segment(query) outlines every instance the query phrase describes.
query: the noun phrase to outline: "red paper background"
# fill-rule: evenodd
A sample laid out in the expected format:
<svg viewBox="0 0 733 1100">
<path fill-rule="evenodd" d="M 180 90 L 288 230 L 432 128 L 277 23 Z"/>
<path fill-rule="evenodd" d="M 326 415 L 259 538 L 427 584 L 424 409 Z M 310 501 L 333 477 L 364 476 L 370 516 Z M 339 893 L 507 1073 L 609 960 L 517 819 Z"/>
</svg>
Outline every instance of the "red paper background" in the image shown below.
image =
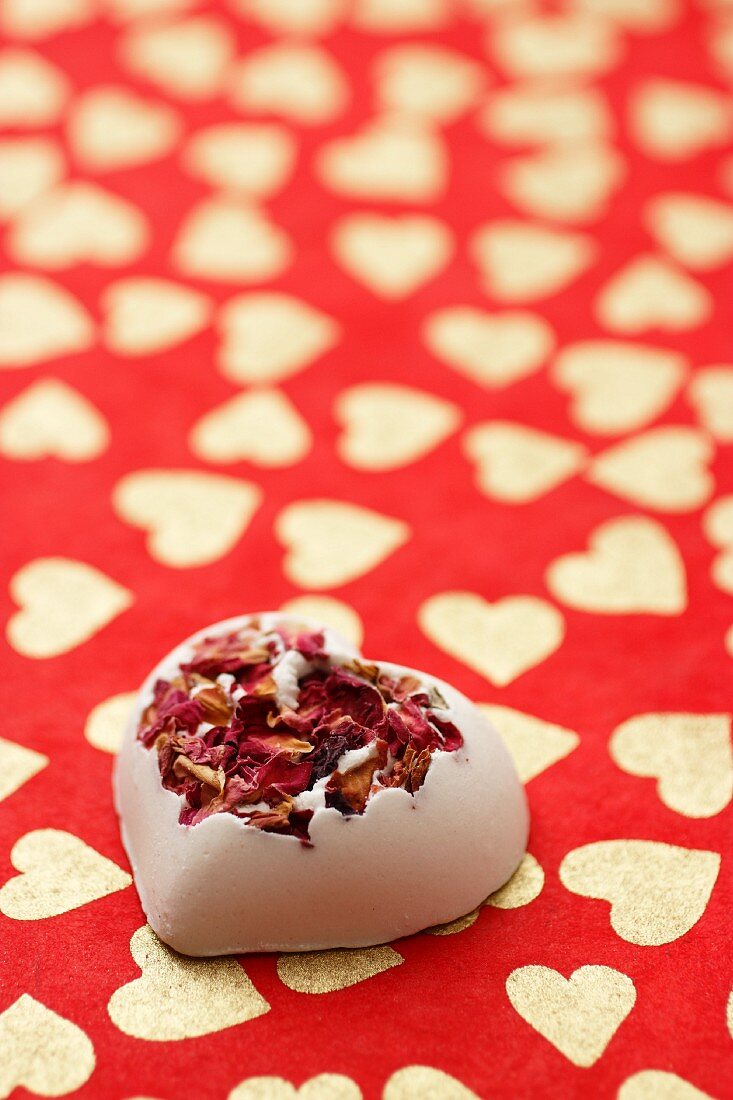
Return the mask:
<svg viewBox="0 0 733 1100">
<path fill-rule="evenodd" d="M 135 604 L 88 641 L 57 657 L 33 661 L 4 645 L 1 691 L 6 737 L 49 755 L 50 765 L 0 805 L 0 882 L 14 874 L 9 850 L 24 833 L 44 826 L 67 830 L 126 867 L 110 798 L 110 757 L 86 742 L 82 727 L 91 708 L 114 693 L 133 690 L 161 654 L 200 625 L 247 610 L 274 607 L 301 591 L 285 576 L 273 524 L 285 503 L 320 496 L 357 503 L 409 522 L 412 538 L 375 569 L 335 591 L 362 616 L 367 654 L 431 670 L 481 701 L 502 703 L 578 731 L 580 747 L 531 782 L 532 851 L 545 870 L 545 887 L 535 902 L 515 910 L 484 909 L 473 927 L 448 938 L 420 935 L 397 944 L 405 963 L 347 990 L 318 996 L 294 993 L 278 980 L 273 956 L 248 957 L 242 965 L 272 1010 L 256 1020 L 205 1037 L 158 1044 L 128 1037 L 111 1024 L 106 1005 L 114 990 L 139 976 L 128 941 L 143 919 L 136 893 L 130 888 L 57 917 L 25 922 L 0 916 L 0 1011 L 25 992 L 82 1027 L 94 1044 L 98 1066 L 78 1097 L 191 1096 L 221 1100 L 242 1078 L 271 1073 L 299 1084 L 318 1072 L 344 1073 L 372 1099 L 395 1070 L 414 1063 L 440 1068 L 483 1097 L 612 1097 L 625 1079 L 643 1069 L 669 1070 L 715 1097 L 731 1096 L 725 1007 L 730 988 L 730 820 L 727 812 L 696 821 L 666 808 L 652 782 L 621 772 L 606 749 L 613 728 L 631 715 L 653 711 L 718 712 L 730 708 L 731 660 L 723 645 L 733 607 L 709 577 L 714 551 L 701 530 L 701 511 L 656 516 L 680 547 L 687 567 L 690 605 L 681 616 L 597 615 L 562 607 L 568 631 L 559 650 L 501 689 L 433 645 L 417 627 L 417 608 L 433 593 L 459 588 L 493 600 L 519 592 L 551 600 L 543 575 L 555 557 L 586 546 L 589 533 L 602 520 L 643 510 L 575 477 L 528 505 L 502 504 L 479 493 L 459 441 L 465 428 L 490 418 L 515 420 L 603 450 L 611 441 L 584 434 L 568 415 L 568 399 L 542 370 L 505 388 L 484 389 L 433 357 L 419 340 L 420 323 L 434 310 L 454 303 L 492 309 L 465 246 L 480 223 L 518 212 L 496 187 L 499 167 L 513 153 L 479 132 L 474 110 L 444 129 L 452 167 L 444 196 L 420 208 L 450 224 L 457 238 L 456 256 L 440 275 L 399 304 L 381 301 L 338 267 L 326 243 L 336 217 L 355 208 L 401 213 L 411 204 L 351 201 L 326 190 L 313 172 L 314 153 L 334 135 L 351 133 L 374 113 L 371 62 L 386 46 L 403 39 L 438 42 L 486 63 L 483 22 L 457 7 L 448 24 L 434 32 L 370 36 L 345 23 L 323 41 L 348 74 L 353 104 L 329 126 L 292 127 L 301 147 L 293 178 L 266 206 L 295 242 L 295 261 L 270 286 L 299 296 L 338 319 L 344 331 L 339 345 L 281 385 L 314 432 L 314 447 L 296 466 L 272 470 L 239 462 L 221 471 L 252 480 L 264 489 L 264 502 L 234 550 L 210 565 L 176 571 L 150 558 L 143 533 L 121 521 L 112 508 L 111 492 L 122 474 L 147 467 L 205 469 L 185 442 L 194 421 L 238 391 L 213 365 L 218 338 L 213 328 L 166 352 L 134 360 L 115 355 L 98 339 L 90 351 L 0 375 L 3 405 L 39 377 L 61 378 L 87 397 L 111 424 L 111 446 L 87 463 L 1 461 L 4 543 L 0 611 L 4 622 L 16 611 L 7 582 L 34 558 L 58 555 L 92 564 L 133 592 Z M 590 231 L 599 243 L 599 261 L 569 288 L 532 306 L 555 328 L 559 344 L 606 336 L 590 311 L 596 292 L 627 259 L 655 247 L 639 217 L 647 197 L 671 189 L 724 198 L 719 181 L 725 150 L 714 149 L 672 165 L 646 157 L 631 140 L 624 116 L 629 90 L 650 73 L 726 89 L 705 45 L 715 18 L 689 5 L 669 31 L 649 36 L 625 35 L 625 57 L 608 75 L 594 79 L 614 112 L 628 181 Z M 637 947 L 612 932 L 607 904 L 570 894 L 556 874 L 563 856 L 586 842 L 635 837 L 723 853 L 722 871 L 703 916 L 684 937 L 660 947 Z M 568 974 L 585 963 L 611 966 L 633 978 L 637 1004 L 593 1068 L 578 1069 L 517 1015 L 504 990 L 510 971 L 539 963 Z M 464 427 L 419 461 L 383 474 L 352 470 L 337 456 L 333 401 L 348 385 L 372 379 L 400 382 L 452 400 L 464 410 Z M 155 233 L 141 260 L 119 271 L 81 264 L 50 275 L 100 317 L 99 294 L 119 274 L 153 274 L 198 286 L 220 303 L 240 288 L 211 280 L 181 280 L 168 255 L 181 219 L 209 189 L 184 173 L 173 154 L 137 168 L 103 173 L 101 183 L 145 211 Z M 99 83 L 115 82 L 160 100 L 167 97 L 122 66 L 115 44 L 122 31 L 110 14 L 101 10 L 94 20 L 31 45 L 66 73 L 76 93 Z M 710 321 L 680 335 L 654 331 L 641 339 L 686 353 L 694 367 L 730 360 L 731 265 L 698 277 L 718 303 Z M 221 95 L 202 103 L 175 103 L 189 133 L 214 122 L 241 117 Z M 235 31 L 240 54 L 274 36 L 257 22 L 237 19 L 231 6 L 200 4 Z M 718 496 L 733 491 L 730 448 L 719 444 L 712 467 Z M 696 424 L 684 390 L 657 423 Z M 512 82 L 492 63 L 492 86 Z M 69 154 L 69 176 L 87 176 Z M 63 123 L 47 131 L 66 145 Z"/>
</svg>

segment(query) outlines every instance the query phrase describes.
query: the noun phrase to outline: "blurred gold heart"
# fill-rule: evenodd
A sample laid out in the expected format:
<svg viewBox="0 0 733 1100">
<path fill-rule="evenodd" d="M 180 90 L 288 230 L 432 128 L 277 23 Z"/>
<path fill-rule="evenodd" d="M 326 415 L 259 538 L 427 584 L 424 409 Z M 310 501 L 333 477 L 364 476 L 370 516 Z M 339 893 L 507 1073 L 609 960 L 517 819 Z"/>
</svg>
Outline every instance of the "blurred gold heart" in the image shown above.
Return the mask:
<svg viewBox="0 0 733 1100">
<path fill-rule="evenodd" d="M 521 311 L 492 314 L 467 306 L 452 306 L 440 310 L 428 316 L 423 326 L 423 339 L 434 355 L 479 385 L 498 387 L 508 385 L 538 370 L 554 347 L 555 336 L 551 328 L 539 315 Z"/>
<path fill-rule="evenodd" d="M 424 602 L 418 610 L 418 622 L 423 632 L 438 646 L 498 686 L 504 686 L 549 657 L 561 645 L 565 632 L 564 619 L 558 610 L 546 601 L 533 596 L 512 596 L 490 603 L 477 594 L 470 592 L 453 591 L 436 594 Z"/>
<path fill-rule="evenodd" d="M 374 68 L 377 96 L 384 110 L 424 116 L 439 123 L 452 122 L 474 104 L 484 84 L 482 67 L 464 54 L 441 46 L 424 43 L 409 43 L 393 46 L 378 55 Z"/>
<path fill-rule="evenodd" d="M 382 1100 L 414 1100 L 418 1097 L 428 1100 L 479 1100 L 478 1095 L 447 1073 L 432 1067 L 420 1065 L 412 1065 L 404 1067 L 392 1074 L 385 1086 Z"/>
<path fill-rule="evenodd" d="M 120 747 L 126 723 L 130 717 L 136 696 L 136 692 L 126 692 L 113 695 L 96 705 L 89 714 L 85 723 L 84 734 L 88 742 L 101 751 L 116 753 Z"/>
<path fill-rule="evenodd" d="M 731 716 L 727 714 L 651 713 L 638 715 L 625 721 L 616 728 L 609 743 L 609 752 L 619 767 L 631 775 L 657 778 L 657 793 L 662 802 L 672 810 L 692 818 L 707 818 L 719 813 L 727 806 L 733 796 L 733 753 L 731 749 Z"/>
<path fill-rule="evenodd" d="M 118 988 L 108 1002 L 108 1013 L 114 1025 L 127 1035 L 150 1041 L 175 1041 L 210 1034 L 256 1018 L 268 1012 L 270 1006 L 255 988 L 244 970 L 235 958 L 196 959 L 180 955 L 159 941 L 146 924 L 133 934 L 130 945 L 132 957 L 142 972 L 142 976 Z"/>
<path fill-rule="evenodd" d="M 217 464 L 246 461 L 265 467 L 280 467 L 294 464 L 304 457 L 311 447 L 312 437 L 307 423 L 284 393 L 276 389 L 258 389 L 240 393 L 207 413 L 194 424 L 189 437 L 190 449 L 202 460 Z"/>
<path fill-rule="evenodd" d="M 282 273 L 289 265 L 292 255 L 292 245 L 286 234 L 261 211 L 255 207 L 225 196 L 203 200 L 190 211 L 180 228 L 173 244 L 171 256 L 173 265 L 184 275 L 224 282 L 249 283 L 268 280 Z"/>
<path fill-rule="evenodd" d="M 687 589 L 684 563 L 677 546 L 663 526 L 643 516 L 625 516 L 607 521 L 596 527 L 589 537 L 590 550 L 586 553 L 570 553 L 557 558 L 546 570 L 546 583 L 556 598 L 571 607 L 585 611 L 604 614 L 629 614 L 642 613 L 664 615 L 680 615 L 687 607 Z"/>
<path fill-rule="evenodd" d="M 0 737 L 0 801 L 12 794 L 47 766 L 49 762 L 48 757 L 27 747 Z"/>
<path fill-rule="evenodd" d="M 0 911 L 9 918 L 19 920 L 39 920 L 65 913 L 125 888 L 132 883 L 132 878 L 109 859 L 105 858 L 73 834 L 60 830 L 47 828 L 34 830 L 26 834 L 15 843 L 10 854 L 12 865 L 21 873 L 7 880 L 0 890 Z"/>
<path fill-rule="evenodd" d="M 292 173 L 297 153 L 295 142 L 290 132 L 282 126 L 264 123 L 235 123 L 219 123 L 195 132 L 184 147 L 182 154 L 182 164 L 185 169 L 211 186 L 256 197 L 267 197 L 282 188 Z"/>
<path fill-rule="evenodd" d="M 94 329 L 90 316 L 78 301 L 62 287 L 44 278 L 20 272 L 10 272 L 0 277 L 0 369 L 16 368 L 32 365 L 44 360 L 83 351 L 93 345 Z"/>
<path fill-rule="evenodd" d="M 113 505 L 121 519 L 148 532 L 147 549 L 154 559 L 173 568 L 185 568 L 205 565 L 222 557 L 233 548 L 247 527 L 262 500 L 262 493 L 258 486 L 246 481 L 195 470 L 152 470 L 136 471 L 124 476 L 115 486 L 112 499 Z"/>
<path fill-rule="evenodd" d="M 450 229 L 437 219 L 419 215 L 406 215 L 391 217 L 364 212 L 345 215 L 335 226 L 332 236 L 332 247 L 337 260 L 348 273 L 378 296 L 390 300 L 402 299 L 412 294 L 441 271 L 449 260 L 454 250 L 454 242 Z"/>
<path fill-rule="evenodd" d="M 485 289 L 490 296 L 499 302 L 512 303 L 527 302 L 548 297 L 562 290 L 591 266 L 596 256 L 597 248 L 592 238 L 579 233 L 551 228 L 511 219 L 501 219 L 481 226 L 472 235 L 469 242 L 469 252 L 480 271 Z"/>
<path fill-rule="evenodd" d="M 621 55 L 621 43 L 615 28 L 609 21 L 580 13 L 521 14 L 516 18 L 499 21 L 492 30 L 491 45 L 496 59 L 508 75 L 518 79 L 575 78 L 597 76 L 607 71 L 617 63 Z"/>
<path fill-rule="evenodd" d="M 285 507 L 276 518 L 275 535 L 287 550 L 283 565 L 285 573 L 294 583 L 306 588 L 329 588 L 345 584 L 371 570 L 406 542 L 412 533 L 406 523 L 352 503 L 323 499 L 298 501 Z"/>
<path fill-rule="evenodd" d="M 538 965 L 529 965 L 514 970 L 507 979 L 506 988 L 510 1002 L 521 1017 L 577 1067 L 590 1067 L 598 1061 L 616 1032 L 633 1008 L 636 998 L 636 991 L 632 980 L 623 973 L 605 966 L 581 966 L 566 979 L 554 969 Z"/>
<path fill-rule="evenodd" d="M 344 461 L 354 468 L 368 470 L 387 470 L 404 466 L 426 455 L 451 434 L 459 424 L 462 414 L 456 405 L 429 393 L 393 383 L 366 382 L 349 387 L 338 395 L 334 409 L 337 420 L 345 427 L 337 443 L 338 452 Z"/>
<path fill-rule="evenodd" d="M 168 350 L 187 340 L 205 328 L 211 317 L 212 303 L 205 295 L 186 286 L 154 277 L 134 276 L 109 283 L 102 294 L 101 305 L 104 315 L 104 341 L 111 351 L 123 356 L 141 356 Z"/>
<path fill-rule="evenodd" d="M 687 392 L 687 396 L 694 407 L 701 425 L 720 443 L 733 443 L 733 369 L 730 365 L 708 367 L 697 371 L 691 380 Z"/>
<path fill-rule="evenodd" d="M 445 146 L 437 133 L 415 123 L 414 119 L 397 116 L 386 116 L 375 119 L 357 133 L 333 139 L 321 148 L 316 159 L 316 171 L 323 184 L 337 193 L 360 199 L 409 202 L 432 202 L 441 196 L 447 183 L 448 162 Z"/>
<path fill-rule="evenodd" d="M 552 381 L 572 396 L 570 414 L 575 423 L 583 430 L 603 435 L 632 431 L 644 426 L 663 412 L 671 403 L 685 378 L 686 364 L 684 357 L 674 351 L 626 341 L 608 340 L 588 340 L 566 345 L 559 353 L 551 369 Z"/>
<path fill-rule="evenodd" d="M 709 499 L 715 488 L 714 479 L 708 467 L 714 456 L 715 448 L 706 435 L 690 427 L 665 425 L 650 430 L 641 435 L 623 441 L 593 458 L 585 476 L 593 483 L 640 506 L 667 512 L 685 512 L 695 510 Z"/>
<path fill-rule="evenodd" d="M 693 270 L 705 271 L 719 267 L 733 258 L 733 210 L 730 205 L 703 195 L 698 195 L 682 192 L 660 193 L 651 198 L 644 208 L 644 221 L 661 246 L 679 263 Z"/>
<path fill-rule="evenodd" d="M 132 604 L 134 597 L 132 593 L 95 568 L 83 562 L 59 557 L 47 557 L 30 561 L 14 574 L 10 582 L 10 596 L 21 607 L 7 622 L 6 633 L 10 645 L 23 656 L 38 658 L 53 657 L 72 649 L 91 637 Z"/>
<path fill-rule="evenodd" d="M 120 55 L 124 63 L 132 73 L 152 83 L 170 95 L 190 102 L 207 99 L 221 91 L 229 65 L 236 51 L 236 42 L 230 29 L 224 22 L 204 15 L 179 21 L 145 22 L 133 26 L 120 40 Z"/>
<path fill-rule="evenodd" d="M 179 138 L 182 126 L 180 118 L 172 108 L 162 103 L 143 99 L 122 86 L 108 85 L 95 85 L 74 101 L 67 119 L 67 131 L 71 147 L 77 160 L 92 171 L 113 171 L 145 163 L 167 155 L 173 150 Z"/>
<path fill-rule="evenodd" d="M 105 451 L 109 441 L 109 430 L 105 419 L 85 397 L 62 381 L 48 378 L 35 381 L 0 410 L 0 451 L 5 457 L 16 460 L 30 460 L 52 457 L 71 462 L 89 461 Z"/>
<path fill-rule="evenodd" d="M 587 451 L 582 444 L 545 433 L 521 424 L 496 420 L 477 424 L 464 435 L 462 443 L 464 452 L 469 459 L 476 464 L 476 482 L 480 490 L 488 496 L 508 503 L 521 504 L 537 499 L 580 471 L 585 464 Z"/>
<path fill-rule="evenodd" d="M 560 865 L 559 876 L 567 889 L 582 896 L 601 899 L 611 903 L 610 920 L 615 933 L 629 942 L 641 945 L 658 945 L 671 942 L 686 934 L 703 915 L 719 871 L 720 857 L 717 853 L 683 848 L 664 843 L 640 840 L 608 840 L 585 845 L 568 853 Z"/>
<path fill-rule="evenodd" d="M 601 290 L 596 298 L 594 308 L 596 317 L 600 324 L 612 332 L 634 335 L 655 329 L 665 332 L 685 331 L 701 324 L 708 318 L 712 310 L 712 299 L 709 292 L 704 286 L 673 266 L 667 261 L 650 254 L 637 256 L 611 278 Z"/>
<path fill-rule="evenodd" d="M 651 157 L 667 161 L 681 161 L 692 157 L 708 149 L 718 147 L 727 143 L 733 130 L 733 120 L 727 95 L 714 89 L 710 86 L 655 77 L 648 79 L 636 87 L 631 96 L 629 118 L 632 134 L 638 146 Z"/>
<path fill-rule="evenodd" d="M 2 165 L 0 176 L 0 220 L 13 217 L 27 205 L 58 183 L 64 173 L 64 161 L 61 148 L 49 138 L 39 137 L 23 137 L 19 138 L 7 138 L 0 140 L 0 161 Z M 3 74 L 0 68 L 0 81 Z"/>
<path fill-rule="evenodd" d="M 509 199 L 524 212 L 538 217 L 573 223 L 586 223 L 598 220 L 606 211 L 611 197 L 621 184 L 626 172 L 626 166 L 620 154 L 610 146 L 603 145 L 573 146 L 560 145 L 544 151 L 509 161 L 505 166 L 500 177 L 502 189 Z"/>
<path fill-rule="evenodd" d="M 494 141 L 516 145 L 570 145 L 600 142 L 610 137 L 613 127 L 612 118 L 606 98 L 597 88 L 554 88 L 529 85 L 510 85 L 494 90 L 487 102 L 480 119 L 482 128 Z"/>
<path fill-rule="evenodd" d="M 279 381 L 292 375 L 332 348 L 340 339 L 341 329 L 334 319 L 295 297 L 274 292 L 255 292 L 232 297 L 221 309 L 217 323 L 224 339 L 219 354 L 219 366 L 227 377 L 238 383 L 269 382 Z"/>
<path fill-rule="evenodd" d="M 733 495 L 719 497 L 703 516 L 703 531 L 710 542 L 723 551 L 713 562 L 711 573 L 714 583 L 725 592 L 733 593 Z"/>
<path fill-rule="evenodd" d="M 71 181 L 45 194 L 23 209 L 14 221 L 8 235 L 7 246 L 12 256 L 20 263 L 56 270 L 83 263 L 89 263 L 104 267 L 128 264 L 138 258 L 146 247 L 149 235 L 149 226 L 143 214 L 132 204 L 94 184 L 83 181 Z"/>
<path fill-rule="evenodd" d="M 289 988 L 298 992 L 314 994 L 334 992 L 360 983 L 402 963 L 404 958 L 391 947 L 386 945 L 366 948 L 329 950 L 312 952 L 283 954 L 278 959 L 277 970 L 280 980 Z"/>
<path fill-rule="evenodd" d="M 46 126 L 54 123 L 61 113 L 69 93 L 68 82 L 62 72 L 33 50 L 7 46 L 0 57 L 0 125 L 25 128 Z"/>
<path fill-rule="evenodd" d="M 284 40 L 278 40 L 247 53 L 233 68 L 229 77 L 230 93 L 233 105 L 241 110 L 279 115 L 303 125 L 322 125 L 339 116 L 344 110 L 349 98 L 349 86 L 330 53 L 314 45 Z"/>
</svg>

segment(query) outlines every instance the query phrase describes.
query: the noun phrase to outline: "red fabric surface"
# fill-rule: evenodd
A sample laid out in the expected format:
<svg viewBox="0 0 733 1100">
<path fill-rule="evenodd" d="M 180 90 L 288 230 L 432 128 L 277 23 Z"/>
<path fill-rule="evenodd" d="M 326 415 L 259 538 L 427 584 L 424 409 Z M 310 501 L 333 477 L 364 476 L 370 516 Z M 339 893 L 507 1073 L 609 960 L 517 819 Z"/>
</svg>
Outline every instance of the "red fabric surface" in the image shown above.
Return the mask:
<svg viewBox="0 0 733 1100">
<path fill-rule="evenodd" d="M 279 119 L 297 138 L 298 158 L 286 185 L 262 204 L 295 245 L 291 262 L 279 276 L 247 285 L 181 274 L 170 249 L 185 214 L 212 190 L 182 168 L 178 151 L 126 168 L 96 173 L 79 162 L 62 118 L 40 130 L 65 150 L 68 179 L 93 179 L 143 212 L 153 228 L 143 253 L 125 265 L 73 264 L 45 272 L 3 250 L 2 271 L 34 270 L 69 290 L 99 324 L 92 347 L 0 372 L 3 407 L 39 378 L 59 378 L 88 399 L 110 425 L 110 446 L 90 461 L 1 459 L 4 548 L 0 599 L 3 622 L 17 613 L 8 585 L 19 569 L 38 558 L 61 557 L 92 565 L 133 593 L 133 604 L 87 640 L 55 656 L 37 659 L 3 646 L 3 737 L 47 755 L 49 764 L 0 804 L 0 883 L 15 875 L 9 852 L 20 837 L 41 827 L 67 831 L 126 869 L 110 789 L 111 757 L 84 739 L 84 723 L 93 707 L 115 693 L 133 691 L 159 656 L 196 628 L 242 611 L 274 608 L 304 591 L 283 568 L 284 549 L 272 529 L 286 504 L 320 497 L 357 504 L 410 524 L 410 539 L 371 570 L 329 591 L 355 608 L 364 625 L 366 654 L 432 671 L 481 702 L 498 703 L 578 732 L 579 746 L 527 784 L 533 821 L 530 848 L 546 874 L 540 897 L 516 909 L 483 908 L 473 926 L 450 936 L 419 935 L 395 944 L 404 963 L 347 989 L 325 994 L 297 993 L 282 984 L 273 955 L 248 957 L 241 964 L 271 1011 L 256 1019 L 204 1036 L 159 1044 L 127 1035 L 113 1024 L 106 1007 L 112 992 L 141 976 L 128 941 L 145 920 L 133 887 L 55 916 L 25 921 L 1 914 L 0 1013 L 24 993 L 81 1027 L 95 1047 L 96 1067 L 78 1097 L 191 1096 L 221 1100 L 243 1079 L 272 1074 L 299 1085 L 320 1072 L 345 1074 L 371 1099 L 397 1069 L 418 1064 L 440 1069 L 480 1097 L 613 1097 L 624 1081 L 641 1070 L 667 1070 L 714 1097 L 731 1096 L 726 1002 L 730 991 L 730 810 L 694 819 L 661 801 L 654 781 L 626 773 L 608 753 L 611 732 L 631 716 L 653 712 L 721 713 L 730 709 L 731 658 L 723 639 L 733 620 L 732 600 L 710 577 L 716 550 L 703 531 L 702 515 L 713 499 L 733 492 L 730 444 L 713 440 L 712 491 L 681 511 L 647 507 L 574 476 L 523 505 L 481 493 L 461 441 L 473 424 L 505 419 L 583 443 L 595 456 L 625 436 L 584 431 L 545 361 L 540 368 L 505 386 L 482 386 L 433 354 L 419 337 L 424 318 L 457 304 L 492 311 L 531 310 L 550 322 L 558 349 L 583 339 L 630 339 L 683 353 L 694 371 L 733 359 L 730 333 L 731 265 L 690 273 L 714 298 L 710 317 L 677 333 L 653 325 L 634 337 L 608 331 L 592 309 L 597 293 L 633 256 L 659 250 L 640 213 L 650 196 L 675 190 L 725 200 L 724 167 L 731 148 L 718 143 L 678 161 L 655 158 L 639 147 L 629 122 L 631 92 L 651 76 L 684 81 L 724 93 L 730 86 L 709 45 L 726 27 L 724 5 L 687 5 L 655 34 L 619 33 L 618 63 L 570 84 L 599 89 L 611 111 L 626 178 L 597 217 L 564 227 L 596 240 L 597 260 L 560 292 L 517 305 L 495 301 L 483 289 L 467 243 L 477 226 L 504 217 L 539 222 L 500 189 L 505 163 L 531 150 L 491 140 L 477 124 L 478 105 L 516 79 L 496 58 L 491 43 L 500 14 L 453 7 L 441 26 L 389 35 L 361 31 L 346 12 L 321 42 L 346 73 L 352 102 L 329 123 L 312 126 Z M 216 326 L 157 353 L 133 358 L 111 351 L 102 332 L 101 292 L 115 279 L 143 273 L 199 288 L 217 304 L 261 286 L 292 294 L 338 320 L 343 335 L 333 348 L 278 384 L 314 433 L 309 453 L 281 469 L 244 461 L 213 467 L 192 453 L 187 436 L 198 419 L 242 389 L 216 368 Z M 359 129 L 375 112 L 373 60 L 395 43 L 416 40 L 451 48 L 484 66 L 490 87 L 455 121 L 439 127 L 451 162 L 446 187 L 432 202 L 381 201 L 335 193 L 319 179 L 314 160 L 326 142 Z M 701 917 L 684 935 L 656 947 L 629 943 L 611 928 L 608 902 L 572 894 L 558 878 L 562 858 L 584 844 L 619 839 L 654 841 L 723 854 L 719 876 Z M 262 489 L 263 501 L 234 547 L 208 564 L 176 570 L 148 553 L 145 533 L 120 517 L 111 500 L 122 475 L 148 468 L 206 470 L 251 481 Z M 564 604 L 548 588 L 546 570 L 560 555 L 587 550 L 589 535 L 601 522 L 646 514 L 666 530 L 684 557 L 689 598 L 682 614 L 601 614 Z M 523 593 L 559 607 L 566 634 L 554 653 L 501 687 L 433 643 L 418 626 L 418 610 L 427 598 L 453 589 L 475 593 L 492 602 Z M 523 1019 L 506 996 L 508 974 L 529 964 L 553 968 L 566 977 L 583 965 L 608 966 L 633 979 L 637 1002 L 594 1065 L 581 1069 Z M 334 401 L 346 388 L 364 380 L 396 382 L 447 399 L 462 411 L 462 426 L 423 457 L 384 472 L 354 469 L 339 455 Z M 399 302 L 381 299 L 338 266 L 328 242 L 335 219 L 353 210 L 427 213 L 451 227 L 457 248 L 444 270 Z M 6 45 L 33 49 L 66 74 L 75 97 L 97 84 L 114 83 L 176 108 L 186 136 L 216 122 L 269 116 L 235 110 L 221 88 L 208 99 L 187 102 L 134 74 L 119 46 L 127 31 L 110 4 L 77 26 L 29 42 L 8 29 Z M 238 57 L 278 36 L 261 21 L 237 16 L 234 5 L 191 5 L 230 29 Z M 631 435 L 663 424 L 701 426 L 685 382 L 667 408 Z"/>
</svg>

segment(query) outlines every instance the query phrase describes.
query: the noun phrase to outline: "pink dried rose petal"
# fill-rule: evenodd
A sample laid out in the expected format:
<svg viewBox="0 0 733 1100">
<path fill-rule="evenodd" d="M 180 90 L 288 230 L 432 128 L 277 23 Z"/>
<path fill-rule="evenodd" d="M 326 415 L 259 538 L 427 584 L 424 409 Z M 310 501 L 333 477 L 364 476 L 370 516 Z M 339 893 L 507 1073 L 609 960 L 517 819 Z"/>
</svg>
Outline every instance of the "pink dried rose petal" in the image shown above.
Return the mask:
<svg viewBox="0 0 733 1100">
<path fill-rule="evenodd" d="M 455 751 L 463 742 L 458 729 L 434 712 L 446 706 L 436 688 L 427 689 L 413 674 L 392 678 L 375 665 L 351 658 L 337 663 L 327 656 L 323 631 L 279 628 L 274 634 L 263 635 L 256 621 L 241 630 L 205 639 L 196 645 L 191 658 L 170 681 L 158 680 L 140 723 L 138 737 L 147 748 L 156 747 L 162 784 L 182 797 L 181 824 L 194 825 L 215 813 L 232 812 L 253 828 L 295 836 L 307 844 L 313 809 L 299 809 L 294 800 L 321 780 L 326 779 L 325 803 L 346 815 L 363 813 L 373 792 L 398 785 L 414 795 L 424 781 L 434 751 Z M 297 707 L 280 706 L 274 669 L 284 652 L 297 651 L 311 666 L 298 682 Z M 355 767 L 339 771 L 338 762 L 348 751 L 373 746 L 368 757 Z M 217 682 L 222 674 L 232 679 Z M 234 697 L 226 684 L 236 688 Z"/>
</svg>

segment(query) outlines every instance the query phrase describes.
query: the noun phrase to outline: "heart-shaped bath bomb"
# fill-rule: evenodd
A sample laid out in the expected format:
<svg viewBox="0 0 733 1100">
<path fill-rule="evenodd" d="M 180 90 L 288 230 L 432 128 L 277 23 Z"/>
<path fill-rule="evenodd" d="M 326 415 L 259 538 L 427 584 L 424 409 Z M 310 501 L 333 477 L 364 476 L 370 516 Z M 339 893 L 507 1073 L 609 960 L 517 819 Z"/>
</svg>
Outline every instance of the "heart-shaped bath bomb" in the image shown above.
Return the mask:
<svg viewBox="0 0 733 1100">
<path fill-rule="evenodd" d="M 124 736 L 115 774 L 115 791 L 124 842 L 148 922 L 162 940 L 184 954 L 203 956 L 270 950 L 296 951 L 368 947 L 453 920 L 473 910 L 507 881 L 524 856 L 529 818 L 524 793 L 505 746 L 485 715 L 451 686 L 407 667 L 364 661 L 358 650 L 330 628 L 279 613 L 235 617 L 198 632 L 164 658 L 143 684 Z"/>
</svg>

